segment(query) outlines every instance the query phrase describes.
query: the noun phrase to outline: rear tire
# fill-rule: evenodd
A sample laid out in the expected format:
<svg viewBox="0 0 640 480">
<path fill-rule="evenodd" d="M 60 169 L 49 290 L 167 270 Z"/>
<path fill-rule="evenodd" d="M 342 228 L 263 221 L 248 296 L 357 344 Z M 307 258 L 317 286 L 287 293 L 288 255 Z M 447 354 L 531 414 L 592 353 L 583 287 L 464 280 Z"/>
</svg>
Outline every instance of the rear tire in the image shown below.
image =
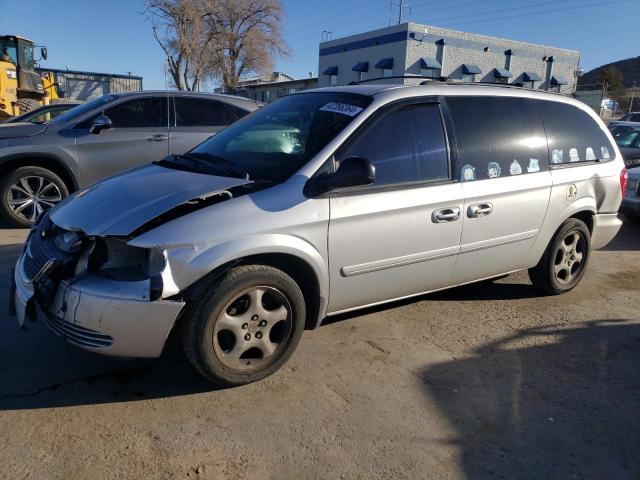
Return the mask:
<svg viewBox="0 0 640 480">
<path fill-rule="evenodd" d="M 535 287 L 550 295 L 555 295 L 563 293 L 575 288 L 582 278 L 586 269 L 590 254 L 590 232 L 585 223 L 575 218 L 571 218 L 563 223 L 552 239 L 538 264 L 528 271 L 530 279 Z"/>
<path fill-rule="evenodd" d="M 37 100 L 29 98 L 20 98 L 17 102 L 19 110 L 19 114 L 21 115 L 41 106 L 41 105 Z"/>
<path fill-rule="evenodd" d="M 245 265 L 231 269 L 215 280 L 189 302 L 181 333 L 184 351 L 192 364 L 207 380 L 221 387 L 237 386 L 260 380 L 270 375 L 283 366 L 293 353 L 299 342 L 305 326 L 306 311 L 303 295 L 295 281 L 287 274 L 270 266 L 260 265 Z"/>
<path fill-rule="evenodd" d="M 0 184 L 0 212 L 4 218 L 16 227 L 30 227 L 39 215 L 53 206 L 70 194 L 65 184 L 61 178 L 47 169 L 35 166 L 25 166 L 8 173 L 6 177 Z"/>
</svg>

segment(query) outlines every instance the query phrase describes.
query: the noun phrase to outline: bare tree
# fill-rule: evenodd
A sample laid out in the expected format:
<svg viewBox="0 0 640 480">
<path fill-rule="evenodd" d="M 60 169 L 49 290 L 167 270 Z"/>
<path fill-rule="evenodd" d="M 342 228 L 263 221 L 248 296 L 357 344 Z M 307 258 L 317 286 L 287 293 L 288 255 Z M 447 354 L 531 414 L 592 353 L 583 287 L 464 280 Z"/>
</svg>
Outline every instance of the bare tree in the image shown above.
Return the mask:
<svg viewBox="0 0 640 480">
<path fill-rule="evenodd" d="M 151 20 L 153 35 L 167 57 L 167 68 L 175 87 L 179 90 L 198 90 L 201 83 L 213 74 L 213 65 L 210 56 L 210 50 L 218 31 L 211 28 L 205 20 L 215 9 L 215 2 L 211 0 L 145 0 L 146 12 Z"/>
<path fill-rule="evenodd" d="M 249 72 L 263 73 L 272 69 L 274 55 L 284 56 L 288 53 L 282 37 L 282 26 L 283 12 L 279 0 L 218 0 L 215 8 L 210 10 L 205 16 L 205 22 L 209 27 L 209 31 L 214 32 L 215 43 L 209 47 L 215 74 L 228 92 L 235 93 L 241 76 Z"/>
</svg>

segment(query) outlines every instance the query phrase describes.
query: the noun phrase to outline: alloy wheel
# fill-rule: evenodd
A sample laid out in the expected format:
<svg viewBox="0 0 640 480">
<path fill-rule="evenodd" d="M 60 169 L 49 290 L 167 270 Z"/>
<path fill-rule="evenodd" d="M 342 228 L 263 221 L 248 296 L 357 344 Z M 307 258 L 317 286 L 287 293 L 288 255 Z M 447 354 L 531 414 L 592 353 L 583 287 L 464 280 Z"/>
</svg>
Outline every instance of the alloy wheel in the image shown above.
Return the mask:
<svg viewBox="0 0 640 480">
<path fill-rule="evenodd" d="M 216 356 L 227 368 L 245 372 L 258 369 L 276 358 L 282 351 L 292 331 L 292 310 L 289 302 L 284 294 L 276 288 L 265 286 L 257 286 L 243 291 L 226 304 L 216 320 L 213 330 L 213 345 Z"/>
<path fill-rule="evenodd" d="M 44 177 L 34 175 L 21 177 L 14 184 L 10 186 L 8 193 L 8 203 L 9 207 L 15 216 L 23 219 L 29 222 L 34 222 L 41 213 L 49 209 L 62 200 L 62 193 L 59 187 L 52 181 Z"/>
<path fill-rule="evenodd" d="M 554 274 L 557 281 L 562 285 L 566 285 L 572 282 L 580 273 L 584 266 L 584 261 L 586 253 L 586 241 L 582 234 L 576 230 L 571 230 L 558 245 L 556 252 L 554 266 Z"/>
</svg>

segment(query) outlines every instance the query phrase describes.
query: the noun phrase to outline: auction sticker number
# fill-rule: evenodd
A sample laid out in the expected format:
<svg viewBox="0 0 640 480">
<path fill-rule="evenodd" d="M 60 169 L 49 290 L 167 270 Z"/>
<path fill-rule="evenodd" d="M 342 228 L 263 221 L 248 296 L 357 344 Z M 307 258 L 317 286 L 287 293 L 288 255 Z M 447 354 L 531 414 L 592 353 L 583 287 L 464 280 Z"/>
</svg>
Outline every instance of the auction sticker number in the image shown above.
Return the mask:
<svg viewBox="0 0 640 480">
<path fill-rule="evenodd" d="M 356 115 L 361 112 L 363 108 L 353 105 L 346 104 L 342 103 L 332 102 L 327 104 L 320 108 L 321 111 L 325 111 L 347 115 L 352 117 Z"/>
</svg>

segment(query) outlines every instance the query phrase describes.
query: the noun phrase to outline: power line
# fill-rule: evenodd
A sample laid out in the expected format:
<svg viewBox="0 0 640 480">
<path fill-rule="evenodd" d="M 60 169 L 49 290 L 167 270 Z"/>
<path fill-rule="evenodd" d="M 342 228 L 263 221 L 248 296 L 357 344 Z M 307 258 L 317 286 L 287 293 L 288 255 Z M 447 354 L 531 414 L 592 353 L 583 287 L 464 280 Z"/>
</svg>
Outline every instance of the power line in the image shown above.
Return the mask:
<svg viewBox="0 0 640 480">
<path fill-rule="evenodd" d="M 481 13 L 483 12 L 463 15 L 458 15 L 450 17 L 438 18 L 430 20 L 436 22 L 440 21 L 444 21 L 461 18 L 465 18 L 472 17 L 480 15 L 489 15 L 499 13 L 538 7 L 548 5 L 561 3 L 565 3 L 569 0 L 552 0 L 554 1 L 549 1 L 535 4 L 525 5 L 518 7 L 512 7 Z"/>
<path fill-rule="evenodd" d="M 564 11 L 572 10 L 580 8 L 585 8 L 597 6 L 603 6 L 624 3 L 628 3 L 634 0 L 614 0 L 616 1 L 604 2 L 599 2 L 579 5 L 557 9 L 548 9 L 537 12 L 529 12 L 517 15 L 497 17 L 492 18 L 453 23 L 450 25 L 461 25 L 491 21 L 498 20 L 517 18 L 525 16 L 559 12 Z"/>
</svg>

